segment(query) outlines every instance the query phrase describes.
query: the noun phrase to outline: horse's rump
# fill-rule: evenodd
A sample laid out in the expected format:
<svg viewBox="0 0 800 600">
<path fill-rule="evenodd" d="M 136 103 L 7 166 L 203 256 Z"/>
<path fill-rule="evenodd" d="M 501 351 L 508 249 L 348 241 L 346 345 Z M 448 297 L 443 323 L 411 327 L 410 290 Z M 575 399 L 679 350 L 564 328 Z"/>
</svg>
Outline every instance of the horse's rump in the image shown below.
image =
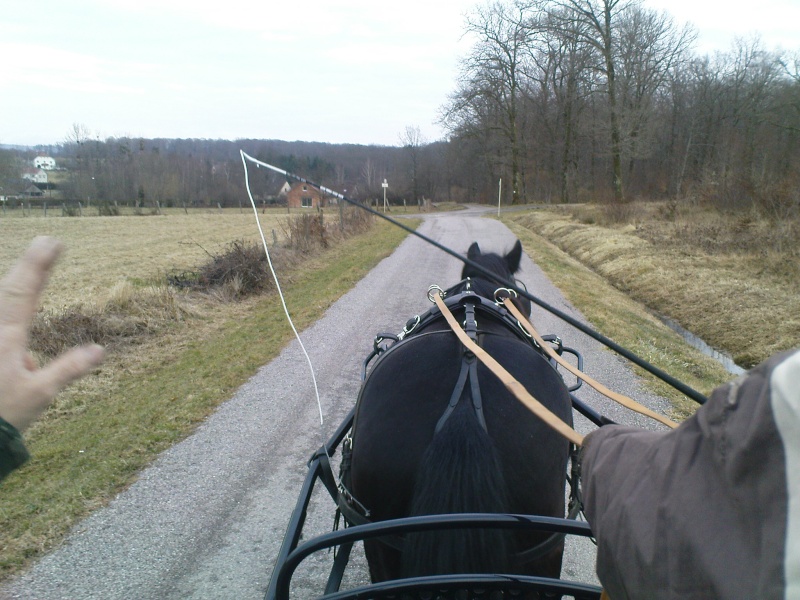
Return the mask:
<svg viewBox="0 0 800 600">
<path fill-rule="evenodd" d="M 353 428 L 351 487 L 356 499 L 368 509 L 372 521 L 409 516 L 420 467 L 434 438 L 434 431 L 448 405 L 462 368 L 464 349 L 452 333 L 432 327 L 397 344 L 377 360 L 360 391 Z M 484 365 L 478 365 L 477 371 L 489 444 L 496 458 L 505 506 L 486 509 L 485 498 L 459 498 L 455 512 L 504 512 L 564 516 L 564 486 L 569 444 L 520 404 Z M 559 417 L 571 424 L 570 396 L 560 376 L 542 354 L 504 327 L 494 325 L 479 317 L 479 343 L 530 391 Z M 468 389 L 438 437 L 449 427 L 462 429 L 478 424 Z M 493 459 L 478 467 L 479 458 L 473 454 L 472 464 L 463 464 L 461 475 L 468 476 L 471 468 L 487 469 Z M 449 432 L 448 445 L 473 434 L 457 430 Z M 461 450 L 454 446 L 452 460 L 458 460 Z M 477 497 L 489 494 L 485 489 L 470 494 Z M 446 501 L 453 490 L 445 489 L 441 491 Z M 444 454 L 439 448 L 434 454 Z"/>
</svg>

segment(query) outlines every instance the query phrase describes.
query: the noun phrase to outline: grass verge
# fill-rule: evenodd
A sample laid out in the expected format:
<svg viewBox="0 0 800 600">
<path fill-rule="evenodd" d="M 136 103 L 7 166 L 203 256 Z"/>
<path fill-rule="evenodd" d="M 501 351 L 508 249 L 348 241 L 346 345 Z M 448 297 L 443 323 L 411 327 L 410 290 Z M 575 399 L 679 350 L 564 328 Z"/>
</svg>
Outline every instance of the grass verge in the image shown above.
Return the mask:
<svg viewBox="0 0 800 600">
<path fill-rule="evenodd" d="M 274 294 L 222 305 L 210 298 L 185 297 L 186 313 L 183 319 L 119 354 L 112 354 L 101 370 L 72 387 L 57 402 L 53 414 L 32 429 L 26 439 L 34 460 L 2 482 L 0 489 L 0 578 L 5 578 L 22 568 L 28 561 L 55 546 L 76 521 L 104 503 L 132 482 L 139 470 L 151 462 L 157 454 L 183 438 L 261 366 L 277 355 L 293 335 Z M 367 233 L 350 238 L 305 262 L 300 268 L 282 276 L 282 285 L 298 331 L 306 327 L 395 248 L 406 235 L 401 229 L 380 223 Z"/>
<path fill-rule="evenodd" d="M 782 247 L 761 243 L 767 235 L 746 235 L 742 228 L 742 219 L 697 208 L 674 220 L 661 219 L 652 204 L 637 205 L 639 216 L 619 224 L 604 224 L 585 218 L 584 213 L 596 207 L 585 207 L 560 211 L 533 211 L 511 217 L 515 222 L 555 243 L 564 251 L 600 275 L 618 289 L 659 314 L 669 317 L 714 347 L 731 355 L 739 366 L 749 369 L 777 352 L 800 346 L 800 250 L 793 244 Z M 768 229 L 769 223 L 756 223 L 745 227 L 753 230 Z"/>
<path fill-rule="evenodd" d="M 558 287 L 569 301 L 580 310 L 598 331 L 666 372 L 705 394 L 732 377 L 719 363 L 697 351 L 650 313 L 643 305 L 616 288 L 605 278 L 592 270 L 532 229 L 525 215 L 510 214 L 502 219 L 520 239 L 527 253 Z M 673 418 L 681 421 L 696 410 L 697 404 L 642 369 L 635 367 L 636 372 L 653 392 L 669 399 L 673 406 Z M 602 382 L 614 389 L 613 382 Z"/>
</svg>

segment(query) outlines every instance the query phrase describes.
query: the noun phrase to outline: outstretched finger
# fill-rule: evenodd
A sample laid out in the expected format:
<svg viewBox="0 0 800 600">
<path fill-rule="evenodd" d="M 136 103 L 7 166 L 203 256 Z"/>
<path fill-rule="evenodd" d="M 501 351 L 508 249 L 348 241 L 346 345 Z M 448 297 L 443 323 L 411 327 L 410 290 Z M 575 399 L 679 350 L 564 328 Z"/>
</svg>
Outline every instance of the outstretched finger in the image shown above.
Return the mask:
<svg viewBox="0 0 800 600">
<path fill-rule="evenodd" d="M 23 325 L 26 329 L 37 310 L 40 295 L 46 284 L 50 269 L 61 252 L 62 246 L 59 241 L 51 237 L 37 237 L 7 275 L 0 282 L 0 305 L 4 308 L 0 313 L 0 325 Z"/>
<path fill-rule="evenodd" d="M 48 403 L 61 389 L 73 381 L 87 374 L 102 363 L 105 355 L 104 349 L 98 345 L 88 345 L 74 348 L 66 352 L 51 362 L 36 373 L 37 386 L 43 398 L 47 398 Z"/>
</svg>

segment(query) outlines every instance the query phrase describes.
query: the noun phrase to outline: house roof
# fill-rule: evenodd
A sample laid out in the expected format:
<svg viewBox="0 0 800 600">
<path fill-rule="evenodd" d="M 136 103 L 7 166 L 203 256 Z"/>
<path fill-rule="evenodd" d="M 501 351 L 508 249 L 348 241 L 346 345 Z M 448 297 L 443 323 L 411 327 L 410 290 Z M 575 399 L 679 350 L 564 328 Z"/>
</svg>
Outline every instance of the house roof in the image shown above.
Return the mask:
<svg viewBox="0 0 800 600">
<path fill-rule="evenodd" d="M 316 192 L 320 194 L 322 193 L 320 189 L 312 184 L 305 182 L 296 182 L 291 185 L 291 191 L 296 190 L 302 186 L 306 186 L 301 189 L 305 189 L 307 188 Z"/>
<path fill-rule="evenodd" d="M 283 195 L 288 191 L 291 187 L 288 181 L 284 181 L 274 186 L 274 195 L 278 196 Z"/>
</svg>

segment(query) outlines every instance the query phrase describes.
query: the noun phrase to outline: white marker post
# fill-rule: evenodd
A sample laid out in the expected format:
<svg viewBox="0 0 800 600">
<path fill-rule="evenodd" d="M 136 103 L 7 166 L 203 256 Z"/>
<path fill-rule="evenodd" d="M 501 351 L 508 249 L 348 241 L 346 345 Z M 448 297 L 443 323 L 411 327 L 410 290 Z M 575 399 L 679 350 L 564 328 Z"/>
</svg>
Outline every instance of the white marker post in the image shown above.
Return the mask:
<svg viewBox="0 0 800 600">
<path fill-rule="evenodd" d="M 385 178 L 382 184 L 381 184 L 383 189 L 384 203 L 383 201 L 384 207 L 384 213 L 386 213 L 386 191 L 388 187 L 388 184 L 386 179 Z"/>
<path fill-rule="evenodd" d="M 502 179 L 499 180 L 498 202 L 498 217 L 500 217 L 501 200 L 502 188 Z"/>
</svg>

